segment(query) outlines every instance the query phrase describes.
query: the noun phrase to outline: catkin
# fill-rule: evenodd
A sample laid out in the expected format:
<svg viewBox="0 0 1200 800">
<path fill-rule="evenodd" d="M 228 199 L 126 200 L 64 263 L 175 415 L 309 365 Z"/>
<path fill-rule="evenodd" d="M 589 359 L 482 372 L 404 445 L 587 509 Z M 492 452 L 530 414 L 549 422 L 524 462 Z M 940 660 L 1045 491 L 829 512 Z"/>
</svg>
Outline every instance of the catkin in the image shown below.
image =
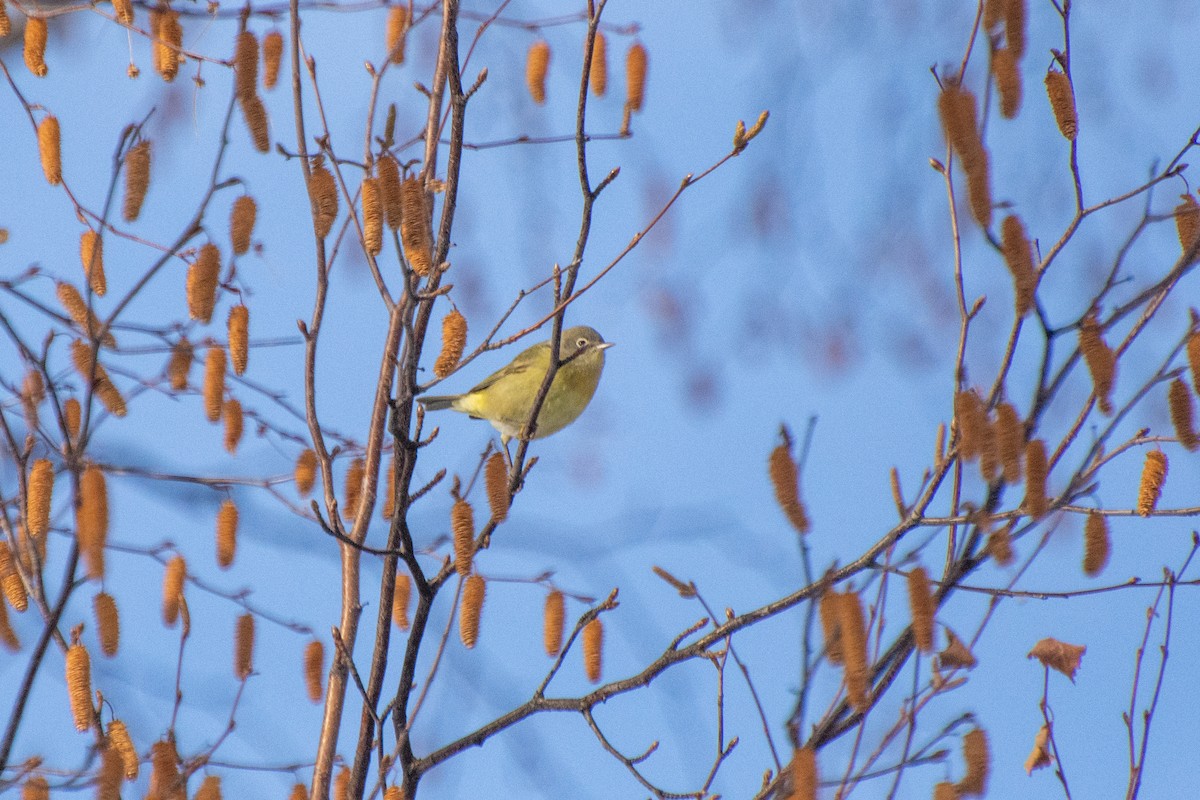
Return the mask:
<svg viewBox="0 0 1200 800">
<path fill-rule="evenodd" d="M 134 12 L 131 0 L 113 0 L 113 5 L 115 14 L 118 21 L 125 25 L 132 25 L 134 18 Z"/>
<path fill-rule="evenodd" d="M 1011 47 L 1004 47 L 993 51 L 991 65 L 999 95 L 1001 113 L 1004 118 L 1013 119 L 1018 115 L 1023 98 L 1021 77 L 1018 59 Z"/>
<path fill-rule="evenodd" d="M 22 787 L 21 800 L 49 800 L 50 796 L 48 779 L 41 775 L 32 775 L 25 780 Z"/>
<path fill-rule="evenodd" d="M 208 775 L 204 779 L 200 787 L 194 796 L 194 800 L 222 800 L 222 795 L 220 785 L 220 777 L 215 775 Z"/>
<path fill-rule="evenodd" d="M 96 800 L 120 800 L 120 789 L 124 779 L 123 771 L 124 767 L 121 756 L 111 744 L 106 742 L 99 752 L 100 758 L 100 766 L 95 775 L 96 791 Z"/>
<path fill-rule="evenodd" d="M 933 626 L 936 603 L 932 593 L 930 580 L 924 567 L 919 566 L 911 570 L 907 578 L 907 590 L 914 640 L 918 649 L 925 653 L 932 653 L 934 648 L 933 637 Z"/>
<path fill-rule="evenodd" d="M 786 768 L 791 787 L 790 794 L 786 795 L 786 800 L 816 800 L 818 785 L 818 775 L 815 752 L 812 748 L 807 746 L 794 751 L 793 758 Z"/>
<path fill-rule="evenodd" d="M 956 81 L 948 81 L 939 95 L 939 114 L 948 141 L 962 162 L 963 169 L 967 177 L 968 198 L 974 217 L 982 227 L 989 228 L 991 221 L 990 168 L 987 152 L 983 146 L 977 123 L 975 95 Z"/>
<path fill-rule="evenodd" d="M 125 777 L 129 780 L 135 780 L 138 776 L 140 768 L 140 759 L 129 735 L 127 728 L 121 720 L 114 719 L 109 722 L 107 733 L 108 745 L 115 750 L 120 757 L 123 764 Z"/>
<path fill-rule="evenodd" d="M 1047 488 L 1048 460 L 1044 441 L 1040 439 L 1032 439 L 1025 446 L 1026 491 L 1022 511 L 1034 519 L 1038 519 L 1044 516 L 1048 509 Z"/>
<path fill-rule="evenodd" d="M 989 535 L 986 547 L 987 552 L 990 556 L 999 566 L 1004 567 L 1010 566 L 1015 557 L 1011 541 L 1011 523 L 998 528 Z"/>
<path fill-rule="evenodd" d="M 123 217 L 126 222 L 135 221 L 139 216 L 149 185 L 151 158 L 151 142 L 143 139 L 126 153 L 125 159 Z M 127 4 L 131 0 L 118 0 Z"/>
<path fill-rule="evenodd" d="M 324 650 L 322 641 L 314 639 L 308 643 L 305 649 L 303 666 L 305 683 L 308 696 L 312 702 L 319 702 L 323 692 Z"/>
<path fill-rule="evenodd" d="M 995 423 L 993 427 L 997 452 L 1001 465 L 1004 482 L 1014 484 L 1021 480 L 1022 472 L 1022 453 L 1024 442 L 1024 428 L 1017 410 L 1011 403 L 1003 402 L 997 406 Z"/>
<path fill-rule="evenodd" d="M 118 610 L 113 597 L 105 592 L 100 592 L 94 597 L 93 606 L 94 615 L 96 619 L 98 636 L 103 654 L 108 657 L 112 657 L 118 652 L 120 635 L 120 630 Z"/>
<path fill-rule="evenodd" d="M 398 161 L 389 153 L 384 153 L 376 163 L 386 221 L 390 229 L 394 231 L 400 228 L 402 220 L 402 194 Z"/>
<path fill-rule="evenodd" d="M 382 484 L 381 489 L 383 493 L 383 503 L 381 513 L 382 518 L 386 520 L 390 520 L 394 514 L 395 496 L 394 486 L 395 482 L 395 456 L 393 455 L 389 460 L 384 483 Z"/>
<path fill-rule="evenodd" d="M 595 35 L 589 79 L 591 91 L 595 96 L 600 97 L 606 95 L 608 74 L 607 65 L 607 41 L 603 32 L 597 31 Z"/>
<path fill-rule="evenodd" d="M 80 375 L 91 383 L 94 393 L 114 416 L 122 417 L 128 412 L 123 398 L 112 383 L 104 367 L 96 360 L 94 350 L 81 340 L 74 340 L 71 345 L 72 357 L 75 366 Z"/>
<path fill-rule="evenodd" d="M 990 436 L 987 412 L 982 400 L 974 390 L 963 390 L 956 394 L 954 402 L 954 420 L 957 424 L 959 439 L 958 449 L 960 458 L 968 462 L 979 458 Z"/>
<path fill-rule="evenodd" d="M 544 608 L 543 623 L 543 641 L 545 652 L 552 657 L 557 656 L 561 650 L 564 632 L 565 610 L 565 600 L 562 592 L 556 589 L 547 594 Z"/>
<path fill-rule="evenodd" d="M 820 597 L 819 608 L 819 615 L 822 626 L 826 657 L 831 664 L 839 665 L 844 663 L 844 657 L 839 618 L 840 594 L 835 591 L 827 591 Z"/>
<path fill-rule="evenodd" d="M 783 443 L 773 449 L 769 457 L 768 470 L 777 503 L 798 533 L 804 534 L 810 531 L 810 523 L 804 506 L 799 497 L 799 483 L 798 468 L 790 453 L 790 443 Z"/>
<path fill-rule="evenodd" d="M 0 641 L 8 651 L 14 653 L 19 652 L 21 645 L 20 641 L 12 627 L 8 617 L 7 607 L 4 602 L 0 602 Z"/>
<path fill-rule="evenodd" d="M 1183 257 L 1191 254 L 1191 258 L 1188 263 L 1193 264 L 1200 260 L 1200 249 L 1197 245 L 1200 240 L 1200 206 L 1192 194 L 1183 194 L 1181 203 L 1175 207 L 1173 214 Z"/>
<path fill-rule="evenodd" d="M 478 639 L 479 630 L 482 608 L 485 597 L 486 587 L 484 579 L 476 573 L 466 578 L 460 609 L 459 621 L 460 637 L 464 645 L 469 649 L 474 647 Z"/>
<path fill-rule="evenodd" d="M 85 274 L 94 293 L 100 296 L 104 296 L 106 292 L 106 281 L 103 254 L 103 240 L 96 231 L 89 229 L 81 233 L 80 252 L 82 266 Z"/>
<path fill-rule="evenodd" d="M 63 407 L 63 414 L 68 436 L 74 440 L 78 440 L 82 419 L 82 410 L 80 402 L 77 398 L 72 397 L 66 400 Z"/>
<path fill-rule="evenodd" d="M 365 471 L 365 460 L 361 458 L 355 458 L 348 467 L 344 485 L 343 516 L 344 520 L 354 520 L 360 504 L 360 499 Z"/>
<path fill-rule="evenodd" d="M 186 561 L 182 556 L 176 556 L 169 561 L 165 568 L 163 584 L 163 621 L 169 627 L 173 627 L 178 619 L 183 598 L 184 584 L 187 572 Z"/>
<path fill-rule="evenodd" d="M 24 34 L 24 61 L 31 73 L 38 77 L 45 77 L 48 71 L 44 58 L 47 41 L 47 22 L 43 17 L 27 16 Z M 59 181 L 51 180 L 52 185 Z"/>
<path fill-rule="evenodd" d="M 153 57 L 155 69 L 166 82 L 172 82 L 178 73 L 180 60 L 179 51 L 182 45 L 182 28 L 179 22 L 179 12 L 164 7 L 151 11 L 152 27 L 155 38 Z"/>
<path fill-rule="evenodd" d="M 295 784 L 289 797 L 289 800 L 309 800 L 309 794 L 306 785 L 302 783 Z"/>
<path fill-rule="evenodd" d="M 1165 453 L 1160 450 L 1151 450 L 1146 455 L 1139 487 L 1137 509 L 1137 513 L 1145 518 L 1154 512 L 1161 495 L 1163 485 L 1168 469 L 1168 462 Z"/>
<path fill-rule="evenodd" d="M 68 649 L 66 656 L 66 682 L 68 689 L 71 709 L 76 729 L 84 732 L 90 728 L 94 711 L 91 701 L 91 686 L 90 659 L 85 647 L 79 643 L 74 643 Z"/>
<path fill-rule="evenodd" d="M 1103 414 L 1112 414 L 1111 396 L 1115 379 L 1115 370 L 1116 362 L 1115 355 L 1105 342 L 1094 309 L 1082 321 L 1079 332 L 1079 346 L 1092 378 L 1098 406 Z"/>
<path fill-rule="evenodd" d="M 152 771 L 150 781 L 150 795 L 161 800 L 187 800 L 178 769 L 179 759 L 174 739 L 168 738 L 157 742 L 151 747 L 151 759 Z"/>
<path fill-rule="evenodd" d="M 434 373 L 438 379 L 444 378 L 451 373 L 458 364 L 465 348 L 467 332 L 467 323 L 464 316 L 456 309 L 452 309 L 450 313 L 445 316 L 442 323 L 442 347 L 434 365 Z"/>
<path fill-rule="evenodd" d="M 220 252 L 216 245 L 209 243 L 202 246 L 195 260 L 187 271 L 186 292 L 189 316 L 193 319 L 206 324 L 211 320 L 216 298 L 216 292 L 220 271 Z"/>
<path fill-rule="evenodd" d="M 600 681 L 602 673 L 604 628 L 601 620 L 597 617 L 586 624 L 582 632 L 582 651 L 586 676 L 590 682 L 596 683 Z"/>
<path fill-rule="evenodd" d="M 324 238 L 329 234 L 338 212 L 338 197 L 336 183 L 332 175 L 324 164 L 324 159 L 319 156 L 313 159 L 309 184 L 310 198 L 314 212 L 314 229 L 318 238 Z"/>
<path fill-rule="evenodd" d="M 264 38 L 262 44 L 263 70 L 263 86 L 268 90 L 274 89 L 277 84 L 283 53 L 283 37 L 279 31 L 270 31 Z"/>
<path fill-rule="evenodd" d="M 26 528 L 31 537 L 41 537 L 48 531 L 54 478 L 54 470 L 52 462 L 47 459 L 39 459 L 34 462 L 28 478 Z"/>
<path fill-rule="evenodd" d="M 1177 438 L 1182 446 L 1189 451 L 1195 451 L 1200 444 L 1200 440 L 1197 436 L 1193 423 L 1194 413 L 1190 390 L 1181 378 L 1176 378 L 1170 385 L 1168 394 L 1170 414 Z"/>
<path fill-rule="evenodd" d="M 301 497 L 307 497 L 315 485 L 316 471 L 316 453 L 311 449 L 306 449 L 301 452 L 297 460 L 294 472 L 294 478 L 297 491 Z"/>
<path fill-rule="evenodd" d="M 861 601 L 857 592 L 851 591 L 840 595 L 838 605 L 838 627 L 840 631 L 845 665 L 844 670 L 849 702 L 861 711 L 867 707 L 870 682 L 867 661 L 867 641 L 866 628 Z"/>
<path fill-rule="evenodd" d="M 24 413 L 26 417 L 28 428 L 32 430 L 38 428 L 38 407 L 43 401 L 45 397 L 45 384 L 40 371 L 35 367 L 28 370 L 22 383 L 21 398 Z"/>
<path fill-rule="evenodd" d="M 250 195 L 242 195 L 236 199 L 232 207 L 230 225 L 230 235 L 232 247 L 234 254 L 239 255 L 246 253 L 249 249 L 257 214 L 257 206 L 255 200 Z"/>
<path fill-rule="evenodd" d="M 17 569 L 14 556 L 7 542 L 0 540 L 0 585 L 6 600 L 18 613 L 22 613 L 28 609 L 28 598 L 24 584 Z"/>
<path fill-rule="evenodd" d="M 966 767 L 966 773 L 957 786 L 960 796 L 985 795 L 990 765 L 989 747 L 986 733 L 981 729 L 975 728 L 963 736 L 963 755 Z"/>
<path fill-rule="evenodd" d="M 239 101 L 243 101 L 247 98 L 255 96 L 257 91 L 259 46 L 257 38 L 251 31 L 243 30 L 236 37 L 233 61 L 235 72 L 235 92 Z"/>
<path fill-rule="evenodd" d="M 394 785 L 386 788 L 383 793 L 383 800 L 407 800 L 407 795 L 403 787 Z"/>
<path fill-rule="evenodd" d="M 393 601 L 392 616 L 394 624 L 401 630 L 407 631 L 410 626 L 408 611 L 411 600 L 411 577 L 406 573 L 398 572 L 396 576 Z"/>
<path fill-rule="evenodd" d="M 382 233 L 384 212 L 382 206 L 381 188 L 378 178 L 368 177 L 363 180 L 361 188 L 361 196 L 363 219 L 363 246 L 369 256 L 376 256 L 382 251 Z"/>
<path fill-rule="evenodd" d="M 226 372 L 226 355 L 224 349 L 218 345 L 213 345 L 207 350 L 205 362 L 205 372 L 203 386 L 203 395 L 206 418 L 211 422 L 217 422 L 220 418 L 224 403 Z"/>
<path fill-rule="evenodd" d="M 1071 81 L 1066 74 L 1056 69 L 1051 69 L 1046 73 L 1045 82 L 1048 98 L 1060 132 L 1067 140 L 1075 141 L 1078 131 L 1078 121 Z"/>
<path fill-rule="evenodd" d="M 432 238 L 424 188 L 420 179 L 414 176 L 402 181 L 401 188 L 402 213 L 401 234 L 406 256 L 413 270 L 421 277 L 427 277 L 432 270 Z"/>
<path fill-rule="evenodd" d="M 985 30 L 992 31 L 1003 21 L 1006 15 L 1008 0 L 985 0 L 982 22 Z"/>
<path fill-rule="evenodd" d="M 244 374 L 248 365 L 249 345 L 248 329 L 249 321 L 249 312 L 248 307 L 241 305 L 231 307 L 227 322 L 230 356 L 235 374 L 239 376 Z"/>
<path fill-rule="evenodd" d="M 11 20 L 8 15 L 4 1 L 5 0 L 0 0 L 0 38 L 7 37 L 11 32 Z"/>
<path fill-rule="evenodd" d="M 1088 514 L 1085 524 L 1085 551 L 1083 563 L 1083 571 L 1087 576 L 1094 577 L 1100 574 L 1107 565 L 1110 555 L 1110 543 L 1109 530 L 1106 518 L 1102 513 L 1092 511 Z"/>
<path fill-rule="evenodd" d="M 269 151 L 270 147 L 269 126 L 267 112 L 261 99 L 254 93 L 239 100 L 248 129 L 251 134 L 255 148 L 259 153 L 265 153 Z"/>
<path fill-rule="evenodd" d="M 491 519 L 498 523 L 506 519 L 511 501 L 508 483 L 509 479 L 508 467 L 503 454 L 497 451 L 488 460 L 485 467 L 485 486 L 491 512 Z"/>
<path fill-rule="evenodd" d="M 86 302 L 78 290 L 71 284 L 64 282 L 58 282 L 56 289 L 56 294 L 59 302 L 89 339 L 94 340 L 98 339 L 103 346 L 111 348 L 117 347 L 115 337 L 109 332 L 101 333 L 103 326 L 88 307 Z"/>
<path fill-rule="evenodd" d="M 1195 331 L 1189 336 L 1186 347 L 1186 353 L 1189 365 L 1192 375 L 1192 384 L 1197 393 L 1200 394 L 1200 331 Z"/>
<path fill-rule="evenodd" d="M 544 40 L 539 40 L 531 45 L 527 53 L 526 70 L 526 81 L 528 90 L 534 102 L 540 105 L 545 103 L 546 97 L 546 80 L 551 53 L 549 43 Z"/>
<path fill-rule="evenodd" d="M 409 8 L 401 3 L 391 8 L 388 17 L 386 31 L 386 45 L 390 62 L 394 64 L 402 64 L 405 59 L 405 51 L 406 35 L 410 26 Z"/>
<path fill-rule="evenodd" d="M 220 568 L 227 569 L 232 565 L 235 557 L 237 544 L 237 533 L 239 522 L 239 513 L 236 505 L 232 499 L 226 499 L 219 509 L 216 522 L 216 550 L 217 562 Z"/>
<path fill-rule="evenodd" d="M 1033 261 L 1032 248 L 1021 219 L 1015 215 L 1007 215 L 1002 223 L 1002 252 L 1007 266 L 1013 278 L 1016 314 L 1021 317 L 1033 310 L 1038 279 Z"/>
<path fill-rule="evenodd" d="M 240 680 L 247 680 L 253 669 L 253 656 L 255 633 L 255 621 L 253 615 L 247 612 L 238 617 L 235 638 L 235 648 L 234 671 L 236 677 Z"/>
<path fill-rule="evenodd" d="M 646 77 L 648 57 L 645 47 L 639 42 L 635 42 L 628 51 L 626 57 L 626 109 L 633 111 L 640 111 L 644 105 Z"/>
<path fill-rule="evenodd" d="M 42 119 L 37 128 L 40 162 L 47 182 L 51 185 L 57 185 L 61 183 L 62 177 L 60 123 L 54 115 L 48 115 Z M 29 18 L 26 29 L 27 35 L 30 26 L 36 18 Z"/>
<path fill-rule="evenodd" d="M 92 579 L 102 579 L 105 571 L 105 549 L 109 525 L 109 511 L 107 487 L 104 474 L 100 468 L 95 465 L 89 465 L 84 471 L 80 479 L 79 490 L 79 502 L 76 521 L 77 537 L 80 551 L 87 565 L 88 577 Z"/>
<path fill-rule="evenodd" d="M 170 388 L 175 391 L 181 391 L 187 388 L 189 375 L 194 353 L 193 347 L 186 337 L 181 337 L 179 341 L 173 346 L 167 368 L 167 372 Z"/>
<path fill-rule="evenodd" d="M 460 498 L 455 501 L 451 509 L 451 525 L 455 558 L 455 568 L 459 575 L 466 577 L 471 573 L 472 564 L 475 548 L 474 537 L 475 533 L 473 509 L 466 500 Z"/>
<path fill-rule="evenodd" d="M 1022 58 L 1026 50 L 1026 23 L 1027 15 L 1026 0 L 1006 0 L 1005 6 L 1005 29 L 1006 47 L 1012 51 L 1017 60 Z"/>
</svg>

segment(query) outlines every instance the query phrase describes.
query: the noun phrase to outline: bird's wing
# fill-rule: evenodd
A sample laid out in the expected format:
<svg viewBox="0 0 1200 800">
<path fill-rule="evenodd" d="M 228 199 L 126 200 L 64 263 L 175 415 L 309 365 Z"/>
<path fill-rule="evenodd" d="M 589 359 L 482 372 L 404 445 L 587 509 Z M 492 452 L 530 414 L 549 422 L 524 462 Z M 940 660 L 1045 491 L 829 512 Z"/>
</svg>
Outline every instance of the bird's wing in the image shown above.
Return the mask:
<svg viewBox="0 0 1200 800">
<path fill-rule="evenodd" d="M 529 347 L 514 358 L 512 362 L 489 376 L 465 394 L 474 394 L 488 388 L 497 382 L 500 378 L 522 373 L 535 366 L 538 356 L 549 350 L 549 342 L 543 342 Z"/>
</svg>

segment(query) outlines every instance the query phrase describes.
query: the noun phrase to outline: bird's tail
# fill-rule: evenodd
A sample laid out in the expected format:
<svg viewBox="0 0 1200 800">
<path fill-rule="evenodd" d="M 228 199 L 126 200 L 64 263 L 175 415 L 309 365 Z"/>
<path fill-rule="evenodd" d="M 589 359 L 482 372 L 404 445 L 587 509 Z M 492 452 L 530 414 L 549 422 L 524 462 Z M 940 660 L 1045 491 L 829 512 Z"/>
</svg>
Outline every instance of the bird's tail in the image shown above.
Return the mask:
<svg viewBox="0 0 1200 800">
<path fill-rule="evenodd" d="M 454 402 L 459 398 L 456 394 L 449 396 L 426 396 L 418 397 L 418 402 L 428 410 L 432 411 L 441 410 L 452 408 Z"/>
</svg>

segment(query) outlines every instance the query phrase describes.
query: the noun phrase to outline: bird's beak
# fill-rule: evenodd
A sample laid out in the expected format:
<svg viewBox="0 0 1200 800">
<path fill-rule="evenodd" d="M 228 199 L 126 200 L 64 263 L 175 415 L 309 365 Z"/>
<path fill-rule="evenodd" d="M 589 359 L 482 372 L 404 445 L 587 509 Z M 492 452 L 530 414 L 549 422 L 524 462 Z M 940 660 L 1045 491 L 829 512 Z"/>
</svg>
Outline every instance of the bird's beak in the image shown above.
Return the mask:
<svg viewBox="0 0 1200 800">
<path fill-rule="evenodd" d="M 615 342 L 604 342 L 596 345 L 596 350 L 602 351 L 607 349 L 615 345 Z"/>
</svg>

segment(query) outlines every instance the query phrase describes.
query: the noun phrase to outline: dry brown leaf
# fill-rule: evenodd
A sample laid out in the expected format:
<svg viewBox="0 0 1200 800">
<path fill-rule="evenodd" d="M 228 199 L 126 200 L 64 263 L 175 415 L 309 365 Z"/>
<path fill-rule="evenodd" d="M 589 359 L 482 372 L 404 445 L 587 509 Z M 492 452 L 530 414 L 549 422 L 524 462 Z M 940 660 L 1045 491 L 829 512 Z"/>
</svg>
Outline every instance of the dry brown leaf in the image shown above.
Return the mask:
<svg viewBox="0 0 1200 800">
<path fill-rule="evenodd" d="M 1050 730 L 1048 726 L 1044 724 L 1036 735 L 1033 749 L 1025 763 L 1025 769 L 1028 776 L 1035 770 L 1049 766 L 1054 762 L 1048 748 Z"/>
<path fill-rule="evenodd" d="M 969 669 L 976 667 L 977 661 L 970 649 L 960 640 L 952 630 L 947 627 L 945 631 L 948 643 L 946 648 L 939 653 L 939 664 L 941 669 L 948 669 L 962 667 Z"/>
<path fill-rule="evenodd" d="M 1075 674 L 1079 668 L 1082 656 L 1086 650 L 1086 646 L 1069 644 L 1052 638 L 1044 638 L 1038 642 L 1028 654 L 1028 658 L 1037 658 L 1045 666 L 1056 670 L 1065 675 L 1074 682 Z"/>
</svg>

